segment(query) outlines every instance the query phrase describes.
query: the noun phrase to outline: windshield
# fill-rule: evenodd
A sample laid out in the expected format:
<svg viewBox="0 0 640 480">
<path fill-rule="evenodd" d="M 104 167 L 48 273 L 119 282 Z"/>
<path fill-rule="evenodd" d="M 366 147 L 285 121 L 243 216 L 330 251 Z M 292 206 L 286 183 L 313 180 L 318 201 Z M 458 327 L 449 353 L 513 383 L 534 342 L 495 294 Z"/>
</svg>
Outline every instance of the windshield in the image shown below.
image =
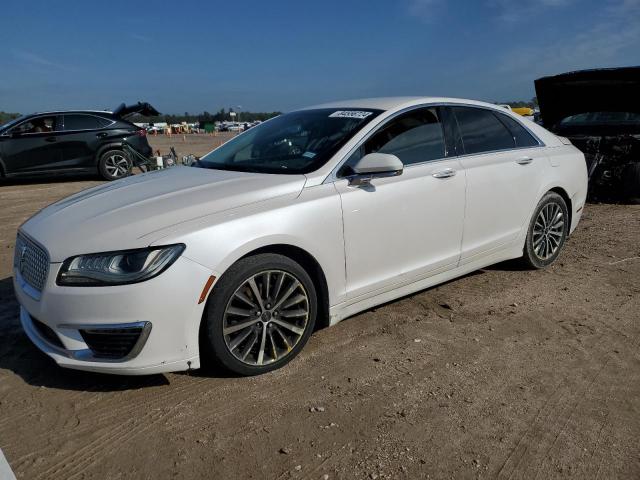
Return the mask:
<svg viewBox="0 0 640 480">
<path fill-rule="evenodd" d="M 277 117 L 251 129 L 201 158 L 195 166 L 204 168 L 265 173 L 294 174 L 307 173 L 316 170 L 323 165 L 361 128 L 382 112 L 382 110 L 337 108 L 326 108 L 294 112 Z"/>
<path fill-rule="evenodd" d="M 636 125 L 640 123 L 640 113 L 630 112 L 588 112 L 570 116 L 563 119 L 560 123 L 561 126 L 574 126 L 597 125 Z"/>
</svg>

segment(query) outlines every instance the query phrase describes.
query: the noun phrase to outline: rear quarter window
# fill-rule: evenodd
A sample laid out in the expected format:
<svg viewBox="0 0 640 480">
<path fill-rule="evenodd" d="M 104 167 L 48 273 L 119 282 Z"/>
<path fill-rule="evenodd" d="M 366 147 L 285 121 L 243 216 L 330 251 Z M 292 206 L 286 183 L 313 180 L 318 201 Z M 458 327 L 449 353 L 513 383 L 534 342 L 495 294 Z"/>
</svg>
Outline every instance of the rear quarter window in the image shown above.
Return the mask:
<svg viewBox="0 0 640 480">
<path fill-rule="evenodd" d="M 517 121 L 507 115 L 496 113 L 499 119 L 508 127 L 514 138 L 517 147 L 522 148 L 538 146 L 540 144 L 533 135 L 523 126 Z"/>
</svg>

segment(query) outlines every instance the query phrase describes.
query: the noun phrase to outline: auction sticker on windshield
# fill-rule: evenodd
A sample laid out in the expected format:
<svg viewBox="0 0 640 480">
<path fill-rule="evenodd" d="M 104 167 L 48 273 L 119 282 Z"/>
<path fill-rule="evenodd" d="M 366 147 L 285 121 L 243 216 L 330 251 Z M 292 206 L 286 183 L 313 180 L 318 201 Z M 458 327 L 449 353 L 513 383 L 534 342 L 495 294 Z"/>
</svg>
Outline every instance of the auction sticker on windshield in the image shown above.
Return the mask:
<svg viewBox="0 0 640 480">
<path fill-rule="evenodd" d="M 338 118 L 350 118 L 363 119 L 367 117 L 374 112 L 360 111 L 337 111 L 329 115 L 329 117 Z"/>
</svg>

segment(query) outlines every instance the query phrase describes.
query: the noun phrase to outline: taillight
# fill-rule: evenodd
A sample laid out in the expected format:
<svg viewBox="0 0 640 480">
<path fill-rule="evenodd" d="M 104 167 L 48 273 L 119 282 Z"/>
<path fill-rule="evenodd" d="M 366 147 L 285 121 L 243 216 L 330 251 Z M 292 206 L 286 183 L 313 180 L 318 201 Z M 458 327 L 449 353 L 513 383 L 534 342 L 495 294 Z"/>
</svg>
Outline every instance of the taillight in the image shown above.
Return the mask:
<svg viewBox="0 0 640 480">
<path fill-rule="evenodd" d="M 147 133 L 145 129 L 140 129 L 136 131 L 136 134 L 141 137 L 145 137 Z"/>
</svg>

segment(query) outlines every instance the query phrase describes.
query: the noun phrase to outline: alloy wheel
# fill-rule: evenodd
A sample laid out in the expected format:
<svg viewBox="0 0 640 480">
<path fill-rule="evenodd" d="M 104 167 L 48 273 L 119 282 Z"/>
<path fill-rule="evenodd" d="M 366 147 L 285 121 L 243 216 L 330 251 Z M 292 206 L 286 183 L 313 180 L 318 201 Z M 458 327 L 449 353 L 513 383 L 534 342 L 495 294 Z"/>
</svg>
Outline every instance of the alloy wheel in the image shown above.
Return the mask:
<svg viewBox="0 0 640 480">
<path fill-rule="evenodd" d="M 228 302 L 223 316 L 223 335 L 226 346 L 234 357 L 247 365 L 260 366 L 281 360 L 291 353 L 302 337 L 306 329 L 310 312 L 309 297 L 301 282 L 293 274 L 280 270 L 269 270 L 257 273 L 242 283 L 235 291 Z"/>
<path fill-rule="evenodd" d="M 556 254 L 562 244 L 565 232 L 565 221 L 562 209 L 557 203 L 550 202 L 542 207 L 538 214 L 534 225 L 532 239 L 534 254 L 541 260 L 546 260 Z"/>
<path fill-rule="evenodd" d="M 119 178 L 125 176 L 129 173 L 129 162 L 127 158 L 120 154 L 116 154 L 114 153 L 108 157 L 105 161 L 105 170 L 111 177 L 115 178 Z"/>
</svg>

